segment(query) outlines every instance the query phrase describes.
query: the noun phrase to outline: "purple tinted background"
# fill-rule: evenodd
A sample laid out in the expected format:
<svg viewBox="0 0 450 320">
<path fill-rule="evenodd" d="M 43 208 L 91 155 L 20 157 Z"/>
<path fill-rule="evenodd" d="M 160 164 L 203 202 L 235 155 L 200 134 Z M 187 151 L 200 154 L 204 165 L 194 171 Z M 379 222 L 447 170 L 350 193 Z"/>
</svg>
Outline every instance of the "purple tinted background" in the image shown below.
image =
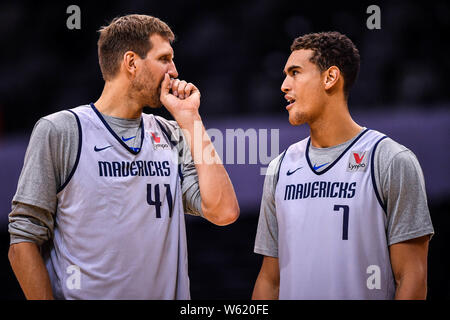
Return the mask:
<svg viewBox="0 0 450 320">
<path fill-rule="evenodd" d="M 421 163 L 424 174 L 429 200 L 434 201 L 444 200 L 450 194 L 449 165 L 450 152 L 448 143 L 450 136 L 450 109 L 448 105 L 441 108 L 433 108 L 429 113 L 424 109 L 397 109 L 393 112 L 377 111 L 358 112 L 354 114 L 354 118 L 359 124 L 384 133 L 413 151 Z M 0 227 L 6 228 L 11 199 L 15 193 L 29 137 L 21 135 L 4 137 L 0 140 L 0 161 L 1 165 L 0 178 Z M 279 151 L 281 152 L 291 144 L 309 135 L 307 126 L 294 127 L 289 125 L 286 114 L 275 117 L 242 117 L 218 119 L 210 119 L 203 115 L 207 129 L 216 128 L 225 134 L 225 129 L 269 129 L 279 129 Z M 260 171 L 264 164 L 236 164 L 237 156 L 235 151 L 234 164 L 225 164 L 235 188 L 241 209 L 246 214 L 258 214 L 264 178 Z M 249 147 L 247 142 L 246 147 L 246 163 L 248 163 L 248 151 Z M 225 145 L 226 141 L 224 137 L 224 148 L 223 160 L 226 159 Z M 272 154 L 269 149 L 268 154 Z"/>
<path fill-rule="evenodd" d="M 117 16 L 129 13 L 138 13 L 154 15 L 166 21 L 175 32 L 177 39 L 174 44 L 176 63 L 181 78 L 195 83 L 202 92 L 202 115 L 207 128 L 231 129 L 236 128 L 280 128 L 280 151 L 308 135 L 307 127 L 296 128 L 289 126 L 280 87 L 283 80 L 282 70 L 289 53 L 289 47 L 295 37 L 310 32 L 337 30 L 349 36 L 359 49 L 361 56 L 361 67 L 358 79 L 350 96 L 350 106 L 356 120 L 362 125 L 384 132 L 409 148 L 417 155 L 424 171 L 431 213 L 436 233 L 429 248 L 429 298 L 450 298 L 450 281 L 447 275 L 450 265 L 448 252 L 450 221 L 449 180 L 449 126 L 450 92 L 447 88 L 447 79 L 450 66 L 448 40 L 450 36 L 450 3 L 445 0 L 415 2 L 406 0 L 300 2 L 285 0 L 173 1 L 111 0 L 107 2 L 81 1 L 74 2 L 6 1 L 0 2 L 0 37 L 2 41 L 0 83 L 0 293 L 0 299 L 24 298 L 8 262 L 9 235 L 7 231 L 7 217 L 33 124 L 42 116 L 97 99 L 104 87 L 97 59 L 97 29 Z M 224 228 L 215 226 L 203 219 L 187 216 L 187 226 L 192 297 L 208 299 L 223 298 L 249 299 L 260 265 L 261 256 L 252 253 L 264 176 L 260 175 L 261 165 L 227 165 L 241 205 L 241 217 L 238 222 Z M 367 7 L 375 3 L 381 7 L 381 30 L 370 30 L 366 27 Z M 69 30 L 66 26 L 68 4 L 78 4 L 81 8 L 81 30 Z"/>
</svg>

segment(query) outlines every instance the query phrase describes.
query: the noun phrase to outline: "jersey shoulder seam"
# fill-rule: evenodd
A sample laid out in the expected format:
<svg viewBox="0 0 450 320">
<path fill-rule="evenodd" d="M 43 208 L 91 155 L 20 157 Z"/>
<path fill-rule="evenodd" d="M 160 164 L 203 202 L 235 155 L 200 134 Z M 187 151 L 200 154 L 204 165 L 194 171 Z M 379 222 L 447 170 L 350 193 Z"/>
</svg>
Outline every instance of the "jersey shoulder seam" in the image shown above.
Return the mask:
<svg viewBox="0 0 450 320">
<path fill-rule="evenodd" d="M 388 171 L 392 168 L 391 167 L 394 162 L 394 161 L 400 154 L 410 152 L 408 153 L 412 152 L 408 149 L 404 150 L 402 150 L 394 154 L 390 160 L 389 159 L 389 164 L 387 168 L 387 172 Z"/>
</svg>

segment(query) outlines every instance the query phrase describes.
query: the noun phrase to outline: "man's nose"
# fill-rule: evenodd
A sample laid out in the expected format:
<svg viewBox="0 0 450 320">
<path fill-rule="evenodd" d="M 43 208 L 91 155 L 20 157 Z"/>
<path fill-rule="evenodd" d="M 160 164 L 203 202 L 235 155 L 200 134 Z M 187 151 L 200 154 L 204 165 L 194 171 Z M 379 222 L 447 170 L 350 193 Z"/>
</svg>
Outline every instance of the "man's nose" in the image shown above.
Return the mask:
<svg viewBox="0 0 450 320">
<path fill-rule="evenodd" d="M 169 68 L 168 72 L 170 77 L 173 78 L 178 78 L 178 74 L 177 70 L 173 61 L 172 61 L 169 67 Z"/>
<path fill-rule="evenodd" d="M 290 89 L 290 85 L 288 80 L 287 77 L 286 77 L 283 82 L 281 86 L 281 91 L 285 93 L 288 93 Z"/>
</svg>

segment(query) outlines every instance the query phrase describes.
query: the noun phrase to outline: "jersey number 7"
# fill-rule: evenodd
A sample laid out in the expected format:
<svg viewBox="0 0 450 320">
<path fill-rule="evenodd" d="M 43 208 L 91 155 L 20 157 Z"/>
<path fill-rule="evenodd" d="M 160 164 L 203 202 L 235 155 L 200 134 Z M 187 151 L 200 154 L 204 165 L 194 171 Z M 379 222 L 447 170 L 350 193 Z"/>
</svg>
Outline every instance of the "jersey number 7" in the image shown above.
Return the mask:
<svg viewBox="0 0 450 320">
<path fill-rule="evenodd" d="M 349 214 L 349 206 L 347 205 L 334 205 L 334 211 L 338 211 L 341 209 L 343 209 L 343 221 L 342 236 L 342 240 L 348 240 L 348 232 Z"/>
</svg>

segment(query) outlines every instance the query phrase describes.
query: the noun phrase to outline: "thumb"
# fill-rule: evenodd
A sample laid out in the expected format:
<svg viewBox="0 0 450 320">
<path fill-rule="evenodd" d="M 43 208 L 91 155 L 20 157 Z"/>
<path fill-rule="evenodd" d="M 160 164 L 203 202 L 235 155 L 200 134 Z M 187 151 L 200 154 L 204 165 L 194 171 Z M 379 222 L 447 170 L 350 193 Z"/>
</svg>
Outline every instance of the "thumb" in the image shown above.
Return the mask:
<svg viewBox="0 0 450 320">
<path fill-rule="evenodd" d="M 169 94 L 170 86 L 170 77 L 168 73 L 165 73 L 164 78 L 161 84 L 161 97 L 159 98 L 162 98 Z"/>
</svg>

